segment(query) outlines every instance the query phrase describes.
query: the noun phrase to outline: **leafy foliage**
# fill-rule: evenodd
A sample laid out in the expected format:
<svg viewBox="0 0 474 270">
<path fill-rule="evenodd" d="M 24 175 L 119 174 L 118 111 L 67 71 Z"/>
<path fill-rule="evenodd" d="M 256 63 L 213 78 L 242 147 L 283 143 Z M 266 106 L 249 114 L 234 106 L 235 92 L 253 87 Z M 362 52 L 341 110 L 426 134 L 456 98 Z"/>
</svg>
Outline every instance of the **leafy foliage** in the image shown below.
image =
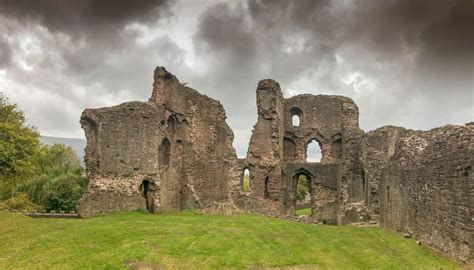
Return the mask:
<svg viewBox="0 0 474 270">
<path fill-rule="evenodd" d="M 3 210 L 10 210 L 8 211 L 17 210 L 25 210 L 32 211 L 41 209 L 41 206 L 38 205 L 31 202 L 27 194 L 23 193 L 19 193 L 14 196 L 0 203 L 0 209 Z"/>
<path fill-rule="evenodd" d="M 13 206 L 18 210 L 24 209 L 29 210 L 40 207 L 50 210 L 74 210 L 76 204 L 87 184 L 87 179 L 83 176 L 83 169 L 80 165 L 80 161 L 73 149 L 61 144 L 50 146 L 42 145 L 39 140 L 39 135 L 34 128 L 27 126 L 23 112 L 18 109 L 16 104 L 10 104 L 5 96 L 0 93 L 0 201 L 5 201 L 2 205 L 9 209 Z"/>
<path fill-rule="evenodd" d="M 13 180 L 15 176 L 24 175 L 30 173 L 33 167 L 32 161 L 35 154 L 38 150 L 40 144 L 38 132 L 33 128 L 26 125 L 26 121 L 23 113 L 18 109 L 16 104 L 10 104 L 5 96 L 0 92 L 0 180 L 4 181 Z"/>
<path fill-rule="evenodd" d="M 78 201 L 81 197 L 86 188 L 88 183 L 88 179 L 84 177 L 76 175 L 70 174 L 62 176 L 54 183 L 53 183 L 44 196 L 43 203 L 46 210 L 60 210 L 69 211 L 76 210 L 76 205 Z"/>
</svg>

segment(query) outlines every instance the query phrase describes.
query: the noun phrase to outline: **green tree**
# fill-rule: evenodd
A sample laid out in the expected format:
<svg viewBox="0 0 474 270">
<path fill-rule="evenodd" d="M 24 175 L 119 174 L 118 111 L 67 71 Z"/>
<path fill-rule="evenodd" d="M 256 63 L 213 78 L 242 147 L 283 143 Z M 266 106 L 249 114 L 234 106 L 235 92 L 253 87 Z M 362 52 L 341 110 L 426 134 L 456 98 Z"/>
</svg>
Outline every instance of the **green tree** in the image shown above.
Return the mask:
<svg viewBox="0 0 474 270">
<path fill-rule="evenodd" d="M 40 143 L 38 131 L 27 125 L 23 112 L 19 110 L 16 104 L 11 104 L 5 96 L 0 93 L 0 202 L 0 208 L 24 210 L 38 209 L 41 205 L 49 210 L 75 210 L 75 204 L 82 195 L 88 180 L 83 175 L 83 171 L 78 158 L 73 149 L 64 145 L 45 146 Z"/>
<path fill-rule="evenodd" d="M 61 176 L 58 180 L 51 185 L 49 189 L 45 194 L 43 200 L 43 205 L 46 210 L 69 211 L 76 210 L 77 203 L 81 197 L 86 188 L 88 183 L 88 179 L 86 177 L 70 174 Z"/>
<path fill-rule="evenodd" d="M 33 158 L 39 147 L 39 134 L 35 129 L 27 125 L 23 112 L 19 110 L 16 104 L 11 104 L 5 96 L 0 92 L 0 181 L 10 181 L 21 175 L 26 175 L 31 174 L 34 168 L 33 162 Z"/>
<path fill-rule="evenodd" d="M 40 149 L 36 154 L 34 161 L 35 167 L 35 175 L 18 183 L 12 193 L 22 192 L 26 193 L 35 204 L 42 204 L 44 201 L 44 197 L 48 190 L 58 182 L 66 177 L 79 178 L 83 175 L 83 169 L 80 165 L 79 159 L 72 148 L 61 144 L 57 144 L 52 146 L 42 145 Z"/>
<path fill-rule="evenodd" d="M 303 201 L 308 193 L 309 192 L 308 181 L 306 176 L 304 175 L 300 175 L 298 179 L 297 189 L 296 196 L 297 201 Z"/>
</svg>

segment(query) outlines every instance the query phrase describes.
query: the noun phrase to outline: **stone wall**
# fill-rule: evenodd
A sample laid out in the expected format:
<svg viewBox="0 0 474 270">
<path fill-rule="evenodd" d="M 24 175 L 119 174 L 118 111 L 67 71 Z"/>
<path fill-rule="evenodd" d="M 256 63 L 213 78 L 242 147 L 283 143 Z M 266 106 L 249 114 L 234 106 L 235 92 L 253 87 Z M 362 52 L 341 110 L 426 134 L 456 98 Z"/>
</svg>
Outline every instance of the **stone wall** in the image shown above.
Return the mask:
<svg viewBox="0 0 474 270">
<path fill-rule="evenodd" d="M 159 66 L 155 71 L 152 98 L 147 102 L 131 102 L 110 108 L 92 109 L 85 110 L 81 118 L 81 124 L 86 134 L 87 142 L 85 161 L 90 182 L 88 189 L 79 203 L 78 212 L 85 217 L 109 212 L 134 210 L 140 208 L 145 208 L 152 212 L 174 211 L 186 208 L 204 208 L 218 202 L 231 202 L 232 189 L 239 185 L 239 173 L 237 159 L 232 143 L 234 134 L 225 121 L 226 117 L 224 109 L 219 102 L 200 94 L 195 90 L 182 85 L 176 77 Z"/>
<path fill-rule="evenodd" d="M 371 219 L 377 220 L 380 213 L 379 200 L 379 185 L 382 172 L 387 165 L 390 159 L 395 153 L 395 148 L 397 143 L 400 138 L 406 135 L 413 131 L 400 127 L 390 126 L 385 126 L 365 134 L 360 147 L 359 157 L 361 161 L 361 174 L 363 185 L 363 193 L 364 199 L 368 208 L 368 214 Z"/>
<path fill-rule="evenodd" d="M 379 186 L 380 208 L 380 220 L 381 226 L 411 234 L 426 244 L 435 248 L 452 257 L 465 261 L 472 261 L 474 252 L 474 184 L 472 170 L 472 162 L 474 155 L 474 124 L 463 126 L 446 126 L 428 131 L 413 132 L 399 139 L 394 153 L 382 175 Z"/>
</svg>

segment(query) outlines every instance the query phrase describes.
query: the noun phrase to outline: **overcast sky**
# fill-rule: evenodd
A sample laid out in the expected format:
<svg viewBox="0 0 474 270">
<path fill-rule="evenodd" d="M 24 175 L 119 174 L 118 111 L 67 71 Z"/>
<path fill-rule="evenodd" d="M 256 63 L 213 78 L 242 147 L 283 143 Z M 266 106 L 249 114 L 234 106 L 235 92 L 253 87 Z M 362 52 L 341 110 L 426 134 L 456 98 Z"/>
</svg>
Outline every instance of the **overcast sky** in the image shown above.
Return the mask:
<svg viewBox="0 0 474 270">
<path fill-rule="evenodd" d="M 474 0 L 384 0 L 313 0 L 283 1 L 267 0 L 229 1 L 103 0 L 0 0 L 0 90 L 25 111 L 30 123 L 45 135 L 63 137 L 85 137 L 79 125 L 79 116 L 84 109 L 114 105 L 133 100 L 146 100 L 151 96 L 153 68 L 162 65 L 191 87 L 221 102 L 227 111 L 228 122 L 235 132 L 235 146 L 240 157 L 245 154 L 252 128 L 257 120 L 255 90 L 259 79 L 272 78 L 279 82 L 286 97 L 301 93 L 346 95 L 359 105 L 361 128 L 367 131 L 390 124 L 416 129 L 428 129 L 447 124 L 463 124 L 474 120 Z"/>
</svg>

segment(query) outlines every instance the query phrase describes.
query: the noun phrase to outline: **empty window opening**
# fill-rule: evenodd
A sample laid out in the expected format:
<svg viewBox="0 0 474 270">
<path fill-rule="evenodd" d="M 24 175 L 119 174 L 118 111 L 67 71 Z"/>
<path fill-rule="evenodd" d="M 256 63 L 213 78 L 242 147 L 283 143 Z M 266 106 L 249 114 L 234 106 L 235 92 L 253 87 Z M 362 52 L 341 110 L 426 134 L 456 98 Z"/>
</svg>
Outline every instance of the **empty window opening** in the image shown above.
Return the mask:
<svg viewBox="0 0 474 270">
<path fill-rule="evenodd" d="M 313 139 L 307 144 L 306 153 L 306 162 L 321 162 L 322 156 L 321 146 L 319 142 L 317 140 Z"/>
<path fill-rule="evenodd" d="M 290 111 L 291 126 L 294 127 L 298 127 L 301 125 L 302 117 L 302 113 L 301 109 L 297 108 L 298 107 L 293 107 Z"/>
<path fill-rule="evenodd" d="M 250 173 L 249 169 L 245 169 L 243 174 L 242 183 L 242 188 L 243 192 L 249 192 L 250 190 Z"/>
<path fill-rule="evenodd" d="M 139 190 L 143 198 L 145 198 L 146 204 L 146 210 L 151 213 L 155 213 L 154 195 L 155 187 L 154 183 L 153 183 L 148 180 L 144 180 L 139 186 Z"/>
<path fill-rule="evenodd" d="M 264 186 L 264 197 L 266 198 L 270 198 L 269 187 L 269 177 L 267 176 L 265 177 Z"/>
<path fill-rule="evenodd" d="M 159 155 L 160 160 L 160 164 L 163 166 L 167 166 L 170 164 L 171 154 L 171 145 L 170 141 L 166 138 L 164 139 L 163 140 L 161 145 L 160 146 L 159 151 L 160 157 Z"/>
<path fill-rule="evenodd" d="M 297 115 L 293 115 L 292 118 L 292 126 L 295 127 L 299 127 L 300 125 L 300 117 Z"/>
<path fill-rule="evenodd" d="M 296 176 L 296 193 L 295 191 L 296 206 L 295 204 L 296 215 L 311 215 L 312 210 L 311 193 L 312 192 L 311 185 L 311 178 L 305 174 L 300 174 Z"/>
</svg>

